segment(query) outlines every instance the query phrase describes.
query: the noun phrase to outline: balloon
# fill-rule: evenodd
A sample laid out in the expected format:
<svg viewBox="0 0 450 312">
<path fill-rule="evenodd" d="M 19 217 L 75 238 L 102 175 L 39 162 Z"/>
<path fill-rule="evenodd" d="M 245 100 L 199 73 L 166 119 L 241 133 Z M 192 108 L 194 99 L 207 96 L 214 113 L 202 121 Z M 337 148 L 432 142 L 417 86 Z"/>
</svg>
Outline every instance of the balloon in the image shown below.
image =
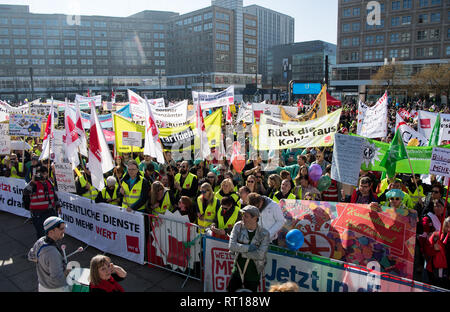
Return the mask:
<svg viewBox="0 0 450 312">
<path fill-rule="evenodd" d="M 309 168 L 309 176 L 312 181 L 317 182 L 320 178 L 322 174 L 322 169 L 320 165 L 316 164 L 312 164 Z"/>
<path fill-rule="evenodd" d="M 320 177 L 317 187 L 317 189 L 321 192 L 326 190 L 330 187 L 331 183 L 331 178 L 329 176 L 325 175 L 325 176 Z"/>
<path fill-rule="evenodd" d="M 297 250 L 303 245 L 304 241 L 304 236 L 302 232 L 300 230 L 296 229 L 293 229 L 289 231 L 286 236 L 286 244 L 289 249 L 293 251 Z"/>
</svg>

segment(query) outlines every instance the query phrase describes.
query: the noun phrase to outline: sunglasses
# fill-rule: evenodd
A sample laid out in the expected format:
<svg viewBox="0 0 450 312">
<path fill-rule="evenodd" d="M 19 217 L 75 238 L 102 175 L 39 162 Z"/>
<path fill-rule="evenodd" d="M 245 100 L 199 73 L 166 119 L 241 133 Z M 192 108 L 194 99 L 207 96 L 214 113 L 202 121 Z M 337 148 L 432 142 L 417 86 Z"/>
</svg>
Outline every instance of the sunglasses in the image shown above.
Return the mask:
<svg viewBox="0 0 450 312">
<path fill-rule="evenodd" d="M 397 200 L 397 201 L 402 199 L 398 197 L 392 197 L 388 199 L 391 200 Z"/>
<path fill-rule="evenodd" d="M 210 191 L 205 191 L 204 190 L 200 191 L 201 194 L 205 194 L 209 192 Z"/>
<path fill-rule="evenodd" d="M 432 193 L 437 194 L 441 193 L 440 192 L 440 191 L 433 190 Z"/>
<path fill-rule="evenodd" d="M 249 183 L 255 183 L 255 181 L 251 180 L 246 181 Z"/>
</svg>

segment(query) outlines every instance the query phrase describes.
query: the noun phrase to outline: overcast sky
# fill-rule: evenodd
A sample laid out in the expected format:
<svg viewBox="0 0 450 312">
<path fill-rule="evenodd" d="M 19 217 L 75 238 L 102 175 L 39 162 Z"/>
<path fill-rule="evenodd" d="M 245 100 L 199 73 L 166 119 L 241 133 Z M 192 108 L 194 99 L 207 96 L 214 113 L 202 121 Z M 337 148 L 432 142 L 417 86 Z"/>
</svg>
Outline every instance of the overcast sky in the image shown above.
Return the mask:
<svg viewBox="0 0 450 312">
<path fill-rule="evenodd" d="M 0 4 L 14 4 L 29 5 L 31 13 L 53 13 L 68 14 L 93 15 L 125 17 L 144 10 L 156 10 L 176 12 L 182 14 L 210 6 L 211 0 L 161 0 L 157 1 L 151 0 L 126 0 L 122 1 L 110 0 L 0 0 Z M 321 40 L 336 44 L 337 36 L 337 7 L 338 0 L 280 0 L 276 1 L 272 0 L 244 0 L 244 6 L 255 4 L 283 13 L 295 18 L 295 42 L 314 40 Z"/>
</svg>

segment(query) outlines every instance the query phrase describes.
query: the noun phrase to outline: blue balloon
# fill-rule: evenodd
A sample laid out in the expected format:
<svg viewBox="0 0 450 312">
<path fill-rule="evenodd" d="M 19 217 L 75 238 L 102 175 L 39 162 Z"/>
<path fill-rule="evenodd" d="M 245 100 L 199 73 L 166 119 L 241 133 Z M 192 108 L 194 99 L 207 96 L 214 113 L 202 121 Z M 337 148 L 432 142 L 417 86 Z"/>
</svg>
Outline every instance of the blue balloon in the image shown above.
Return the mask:
<svg viewBox="0 0 450 312">
<path fill-rule="evenodd" d="M 303 245 L 304 241 L 304 236 L 302 232 L 300 230 L 296 229 L 293 229 L 289 231 L 286 236 L 286 244 L 289 249 L 294 251 L 297 250 Z"/>
</svg>

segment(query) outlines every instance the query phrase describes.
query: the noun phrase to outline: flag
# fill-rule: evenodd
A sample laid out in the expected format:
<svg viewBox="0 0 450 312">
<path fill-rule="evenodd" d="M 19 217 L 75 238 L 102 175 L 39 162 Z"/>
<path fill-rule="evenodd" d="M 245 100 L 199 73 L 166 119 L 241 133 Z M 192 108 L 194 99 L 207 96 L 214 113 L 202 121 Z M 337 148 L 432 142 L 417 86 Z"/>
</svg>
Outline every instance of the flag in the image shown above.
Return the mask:
<svg viewBox="0 0 450 312">
<path fill-rule="evenodd" d="M 438 113 L 435 124 L 432 131 L 428 145 L 429 146 L 435 146 L 439 145 L 440 141 L 439 139 L 440 135 L 440 113 Z"/>
<path fill-rule="evenodd" d="M 227 122 L 231 124 L 232 122 L 232 114 L 230 106 L 230 104 L 231 103 L 227 102 L 227 106 L 226 121 Z"/>
<path fill-rule="evenodd" d="M 111 101 L 114 105 L 115 101 L 115 94 L 114 89 L 112 89 L 111 97 Z"/>
<path fill-rule="evenodd" d="M 163 164 L 165 163 L 164 155 L 163 154 L 161 142 L 159 138 L 159 130 L 154 118 L 152 110 L 149 103 L 146 98 L 146 107 L 145 114 L 146 112 L 145 121 L 145 129 L 146 127 L 144 150 L 144 155 L 149 155 L 154 158 L 156 158 L 158 163 Z"/>
<path fill-rule="evenodd" d="M 76 110 L 75 123 L 75 127 L 80 139 L 80 144 L 78 148 L 80 153 L 81 154 L 86 157 L 88 157 L 87 146 L 87 140 L 84 128 L 83 126 L 82 117 L 79 104 L 80 103 L 76 102 Z"/>
<path fill-rule="evenodd" d="M 43 160 L 51 158 L 51 155 L 53 152 L 52 140 L 54 139 L 54 121 L 55 117 L 54 116 L 54 111 L 53 100 L 52 98 L 52 103 L 50 108 L 50 112 L 48 116 L 42 144 L 42 152 L 39 158 L 39 160 Z"/>
<path fill-rule="evenodd" d="M 200 143 L 200 147 L 198 151 L 196 152 L 195 159 L 201 159 L 203 160 L 207 158 L 211 153 L 209 146 L 204 120 L 200 103 L 200 99 L 199 98 L 195 105 L 196 121 L 197 136 L 198 138 Z"/>
<path fill-rule="evenodd" d="M 106 140 L 99 121 L 97 114 L 95 110 L 95 104 L 91 103 L 90 129 L 89 144 L 89 158 L 88 168 L 91 172 L 92 186 L 96 188 L 100 192 L 105 186 L 103 174 L 113 169 L 114 168 L 113 161 L 112 157 L 107 145 Z"/>
<path fill-rule="evenodd" d="M 233 148 L 230 160 L 230 164 L 233 165 L 233 169 L 235 169 L 237 173 L 241 173 L 244 167 L 245 167 L 246 161 L 245 156 L 240 153 L 241 147 L 240 143 L 236 141 L 234 142 L 233 143 L 232 148 Z"/>
<path fill-rule="evenodd" d="M 78 151 L 78 147 L 81 143 L 80 136 L 76 128 L 75 123 L 70 113 L 70 108 L 66 99 L 65 108 L 64 124 L 65 132 L 65 136 L 63 136 L 63 140 L 65 149 L 66 156 L 72 164 L 72 169 L 76 168 L 79 164 Z"/>
<path fill-rule="evenodd" d="M 401 134 L 399 130 L 397 130 L 393 139 L 389 147 L 388 152 L 384 156 L 379 166 L 385 167 L 388 177 L 393 177 L 396 172 L 396 165 L 398 161 L 408 158 L 407 152 L 402 139 Z"/>
</svg>

